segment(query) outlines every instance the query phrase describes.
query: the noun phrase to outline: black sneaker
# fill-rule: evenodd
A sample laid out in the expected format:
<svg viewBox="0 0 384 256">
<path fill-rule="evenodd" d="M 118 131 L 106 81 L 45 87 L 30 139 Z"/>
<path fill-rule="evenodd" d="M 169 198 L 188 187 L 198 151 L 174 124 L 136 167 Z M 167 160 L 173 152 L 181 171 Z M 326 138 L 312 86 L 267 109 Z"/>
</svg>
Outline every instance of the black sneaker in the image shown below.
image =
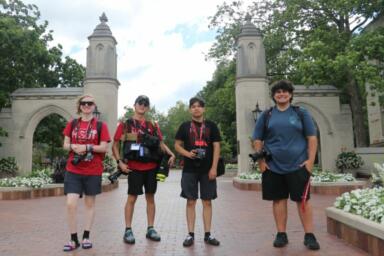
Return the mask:
<svg viewBox="0 0 384 256">
<path fill-rule="evenodd" d="M 278 232 L 274 241 L 273 244 L 274 247 L 279 247 L 277 248 L 283 247 L 288 244 L 288 240 L 287 235 L 285 232 Z"/>
<path fill-rule="evenodd" d="M 129 229 L 125 231 L 123 239 L 124 241 L 125 242 L 129 244 L 133 244 L 135 243 L 135 239 L 133 234 L 132 229 Z"/>
<path fill-rule="evenodd" d="M 210 236 L 204 238 L 205 243 L 210 244 L 208 245 L 219 246 L 220 244 L 220 243 L 217 239 L 210 235 Z"/>
<path fill-rule="evenodd" d="M 320 248 L 320 246 L 316 239 L 316 238 L 313 233 L 306 233 L 304 237 L 304 244 L 308 249 L 313 250 L 319 250 Z"/>
<path fill-rule="evenodd" d="M 151 228 L 148 229 L 146 234 L 146 238 L 147 238 L 153 241 L 159 242 L 161 239 L 160 235 L 159 235 L 155 229 L 151 227 Z"/>
<path fill-rule="evenodd" d="M 188 234 L 183 243 L 184 248 L 185 247 L 188 247 L 194 244 L 194 237 L 192 237 L 192 236 Z"/>
</svg>

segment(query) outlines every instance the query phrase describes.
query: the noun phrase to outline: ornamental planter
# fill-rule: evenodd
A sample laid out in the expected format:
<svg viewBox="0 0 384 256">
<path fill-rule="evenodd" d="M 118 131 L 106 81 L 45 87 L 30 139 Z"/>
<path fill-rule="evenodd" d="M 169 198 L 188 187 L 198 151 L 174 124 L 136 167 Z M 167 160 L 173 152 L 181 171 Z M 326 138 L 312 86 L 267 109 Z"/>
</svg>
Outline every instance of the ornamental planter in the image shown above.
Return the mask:
<svg viewBox="0 0 384 256">
<path fill-rule="evenodd" d="M 371 255 L 375 256 L 384 255 L 384 225 L 369 220 L 360 216 L 349 213 L 334 207 L 330 207 L 326 209 L 327 223 L 327 229 L 328 233 L 334 235 L 350 244 L 359 248 L 367 252 Z"/>
<path fill-rule="evenodd" d="M 364 188 L 368 185 L 366 181 L 353 181 L 349 182 L 311 182 L 311 193 L 313 194 L 330 195 L 334 195 L 338 196 L 346 192 L 352 191 L 352 190 L 360 188 Z M 261 191 L 261 180 L 241 179 L 236 176 L 233 180 L 233 186 L 241 190 Z"/>
<path fill-rule="evenodd" d="M 43 197 L 58 196 L 64 196 L 64 184 L 47 184 L 41 188 L 19 187 L 0 187 L 0 200 L 16 200 L 31 199 Z M 112 190 L 118 188 L 118 181 L 112 184 L 108 181 L 102 183 L 102 192 L 107 192 Z"/>
</svg>

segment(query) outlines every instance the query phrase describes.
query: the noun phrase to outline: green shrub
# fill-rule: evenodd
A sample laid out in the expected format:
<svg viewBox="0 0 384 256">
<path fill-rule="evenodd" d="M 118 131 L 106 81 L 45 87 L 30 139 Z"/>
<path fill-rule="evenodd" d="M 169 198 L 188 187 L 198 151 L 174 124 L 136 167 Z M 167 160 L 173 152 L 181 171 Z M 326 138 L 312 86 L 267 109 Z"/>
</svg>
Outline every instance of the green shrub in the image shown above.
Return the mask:
<svg viewBox="0 0 384 256">
<path fill-rule="evenodd" d="M 341 152 L 337 157 L 336 162 L 336 166 L 342 173 L 344 170 L 357 169 L 364 165 L 364 162 L 361 157 L 356 154 L 355 152 L 351 151 L 344 151 L 346 152 Z"/>
<path fill-rule="evenodd" d="M 6 157 L 8 158 L 4 158 L 0 159 L 0 177 L 13 177 L 17 175 L 18 171 L 18 167 L 16 161 L 14 157 Z"/>
</svg>

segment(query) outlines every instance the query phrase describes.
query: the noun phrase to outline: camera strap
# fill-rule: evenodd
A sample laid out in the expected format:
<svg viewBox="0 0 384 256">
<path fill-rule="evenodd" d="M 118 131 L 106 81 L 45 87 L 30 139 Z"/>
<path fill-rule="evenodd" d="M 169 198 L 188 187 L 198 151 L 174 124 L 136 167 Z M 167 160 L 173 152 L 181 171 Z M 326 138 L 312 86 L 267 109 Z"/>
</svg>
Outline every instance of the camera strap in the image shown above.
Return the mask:
<svg viewBox="0 0 384 256">
<path fill-rule="evenodd" d="M 72 133 L 76 126 L 76 129 L 78 129 L 79 123 L 80 118 L 78 119 L 73 119 L 71 123 L 70 136 L 70 141 L 72 144 Z M 98 120 L 97 121 L 97 129 L 98 141 L 98 145 L 100 144 L 101 136 L 102 122 Z M 76 143 L 78 139 L 78 136 L 76 136 Z M 88 129 L 87 132 L 87 139 L 89 135 L 88 134 Z M 79 130 L 75 131 L 78 132 L 78 131 Z M 93 123 L 93 118 L 92 121 Z"/>
</svg>

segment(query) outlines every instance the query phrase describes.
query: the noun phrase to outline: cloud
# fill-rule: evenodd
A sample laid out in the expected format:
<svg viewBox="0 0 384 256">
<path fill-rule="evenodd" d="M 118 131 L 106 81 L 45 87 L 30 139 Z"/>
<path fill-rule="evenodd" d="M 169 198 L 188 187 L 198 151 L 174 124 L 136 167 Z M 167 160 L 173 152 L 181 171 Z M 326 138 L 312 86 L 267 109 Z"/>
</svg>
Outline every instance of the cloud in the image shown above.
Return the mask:
<svg viewBox="0 0 384 256">
<path fill-rule="evenodd" d="M 208 17 L 215 14 L 217 5 L 221 5 L 225 1 L 219 0 L 196 0 L 192 1 L 182 0 L 163 0 L 159 1 L 143 0 L 108 0 L 110 1 L 94 0 L 68 1 L 62 0 L 49 1 L 42 0 L 25 0 L 26 3 L 35 3 L 41 12 L 42 20 L 49 20 L 49 29 L 53 29 L 54 44 L 60 43 L 63 47 L 63 52 L 85 66 L 86 60 L 86 48 L 88 44 L 87 37 L 93 33 L 93 29 L 99 24 L 99 17 L 104 11 L 109 19 L 108 24 L 117 41 L 118 65 L 118 79 L 121 84 L 119 89 L 118 110 L 119 116 L 123 115 L 124 105 L 132 106 L 135 98 L 140 94 L 147 94 L 156 108 L 164 113 L 179 100 L 186 101 L 205 86 L 206 81 L 210 80 L 215 69 L 215 63 L 205 61 L 205 56 L 214 40 L 215 32 L 208 29 Z"/>
</svg>

